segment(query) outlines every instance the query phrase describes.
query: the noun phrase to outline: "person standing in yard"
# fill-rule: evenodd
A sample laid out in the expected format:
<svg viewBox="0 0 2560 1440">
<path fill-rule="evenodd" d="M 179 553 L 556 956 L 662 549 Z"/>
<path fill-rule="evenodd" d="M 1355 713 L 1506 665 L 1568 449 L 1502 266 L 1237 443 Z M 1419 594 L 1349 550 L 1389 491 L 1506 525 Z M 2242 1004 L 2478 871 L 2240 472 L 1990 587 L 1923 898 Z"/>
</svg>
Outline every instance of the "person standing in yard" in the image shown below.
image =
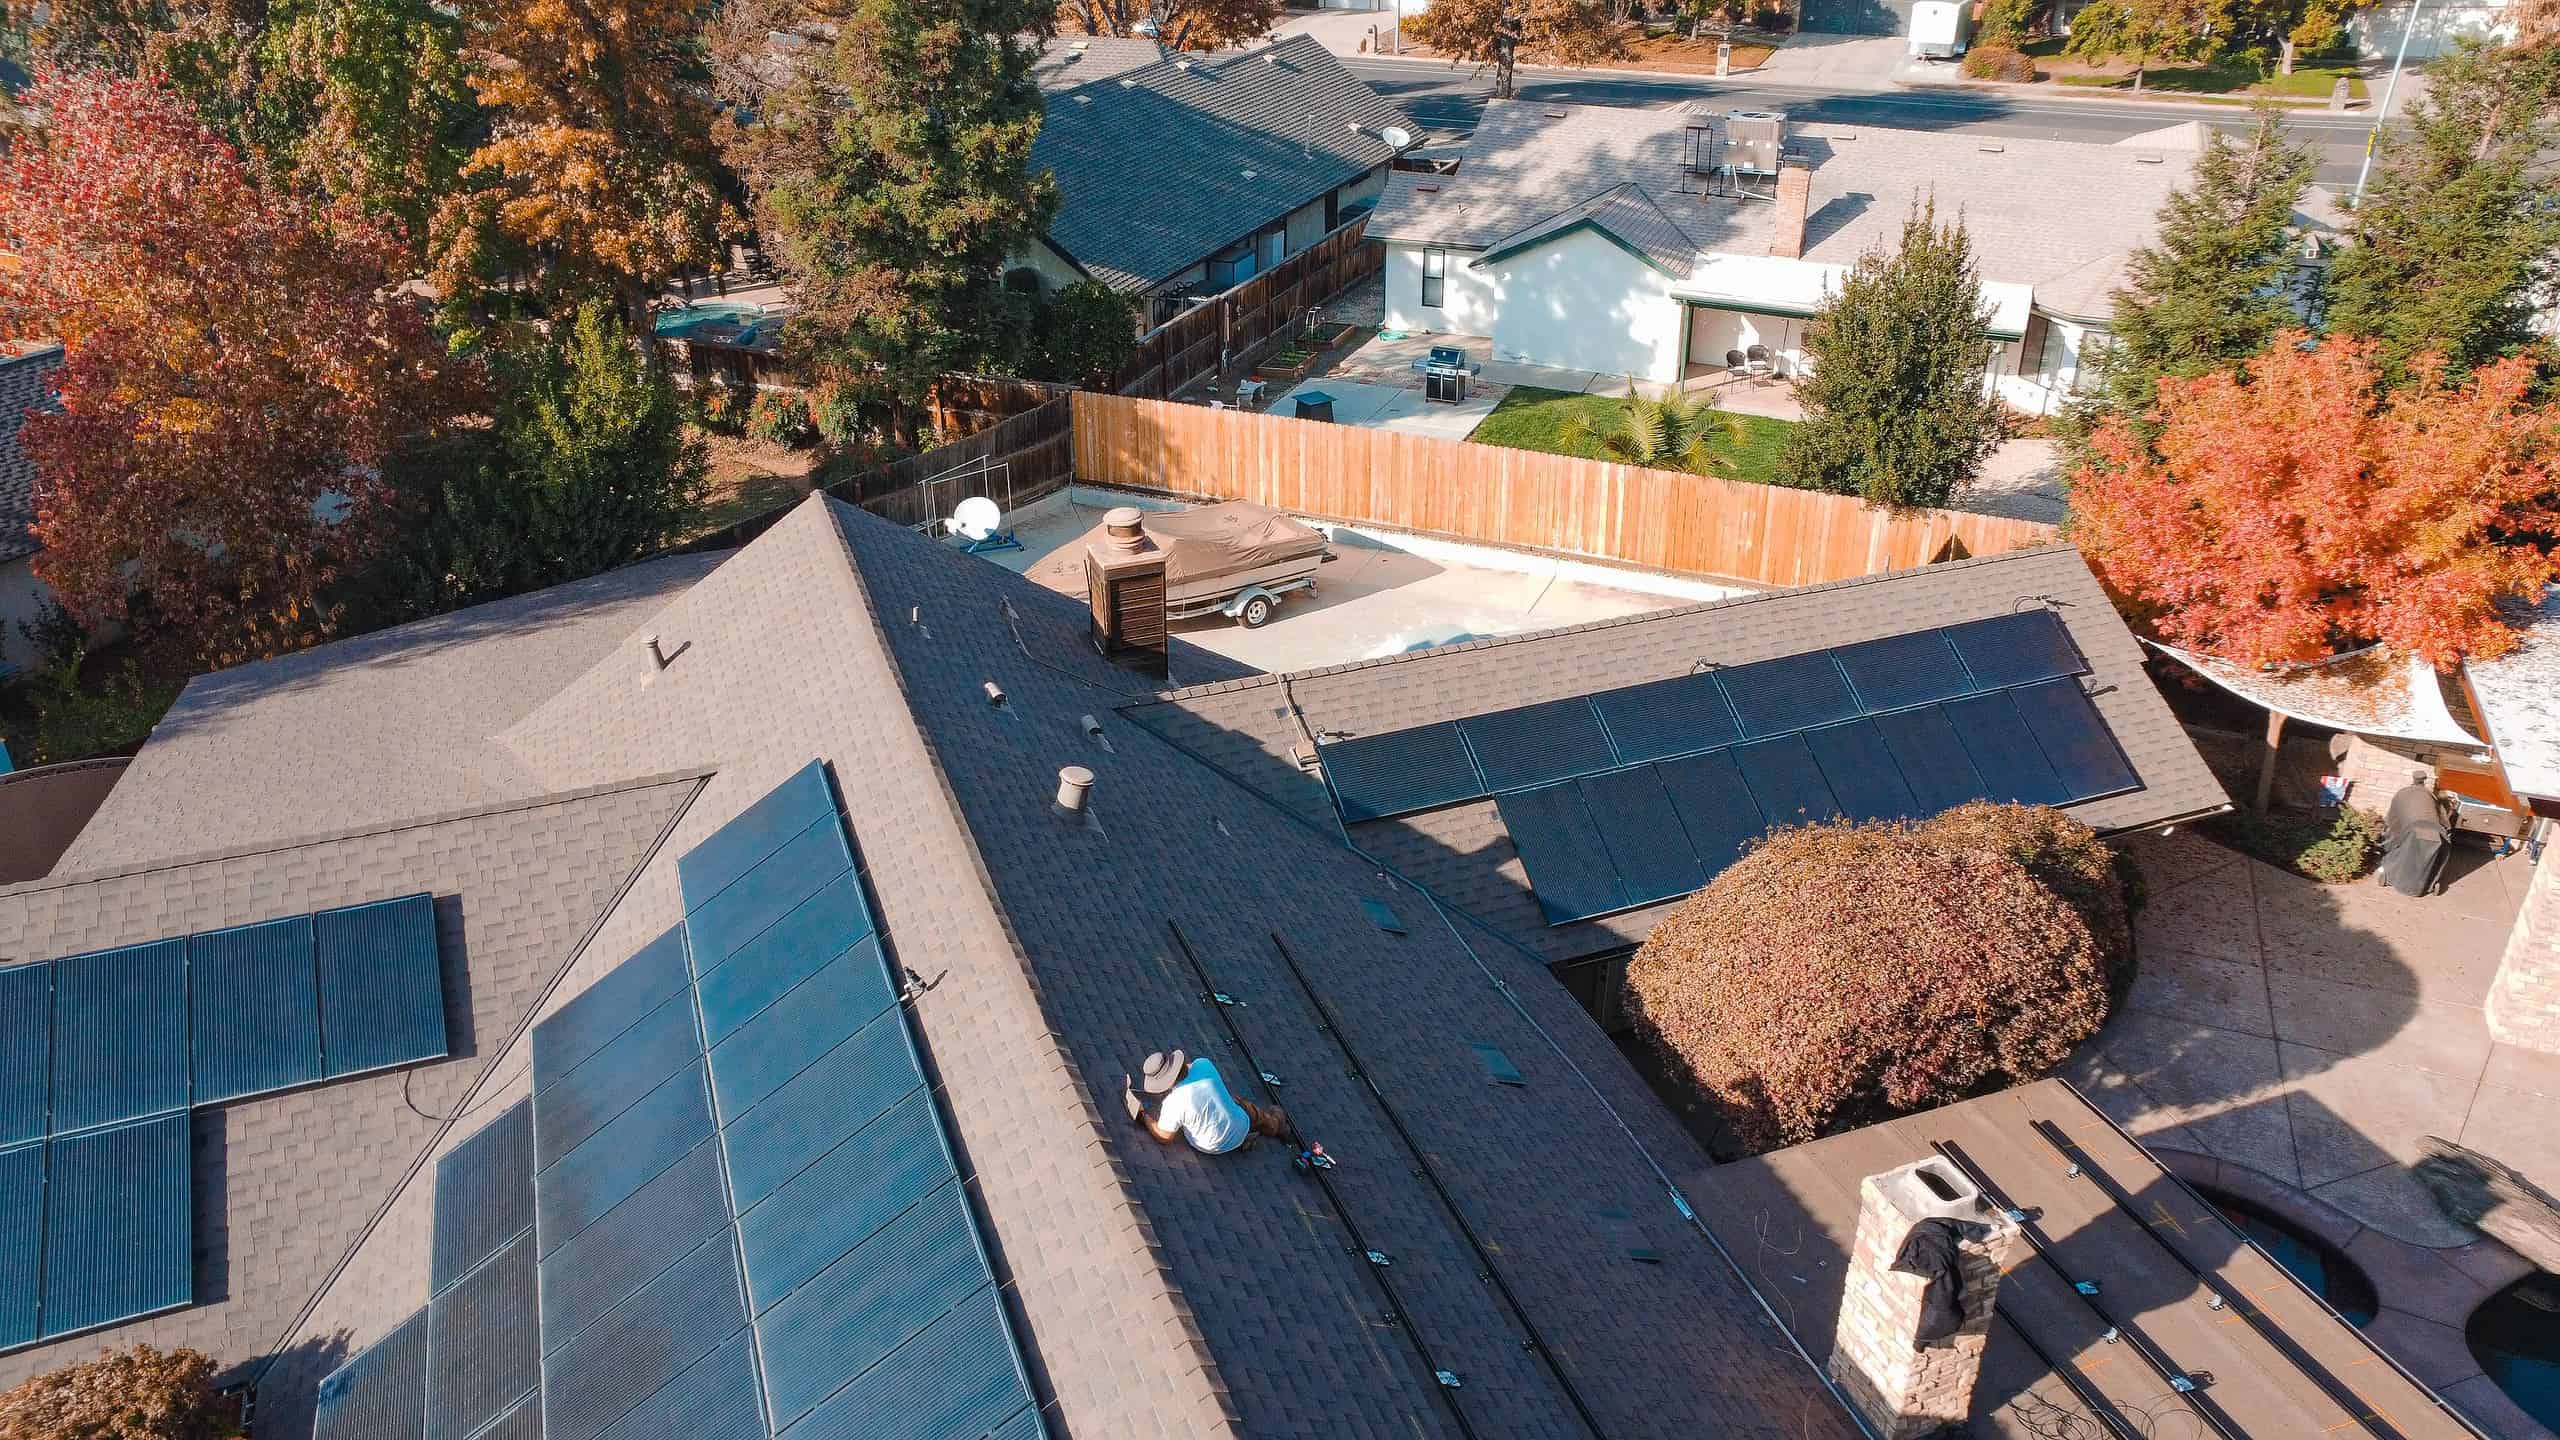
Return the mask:
<svg viewBox="0 0 2560 1440">
<path fill-rule="evenodd" d="M 1202 1154 L 1227 1154 L 1243 1147 L 1253 1136 L 1285 1136 L 1290 1130 L 1287 1113 L 1278 1107 L 1264 1107 L 1234 1098 L 1213 1063 L 1205 1058 L 1187 1061 L 1184 1051 L 1150 1053 L 1135 1084 L 1124 1074 L 1123 1103 L 1131 1118 L 1162 1143 L 1182 1139 Z"/>
</svg>

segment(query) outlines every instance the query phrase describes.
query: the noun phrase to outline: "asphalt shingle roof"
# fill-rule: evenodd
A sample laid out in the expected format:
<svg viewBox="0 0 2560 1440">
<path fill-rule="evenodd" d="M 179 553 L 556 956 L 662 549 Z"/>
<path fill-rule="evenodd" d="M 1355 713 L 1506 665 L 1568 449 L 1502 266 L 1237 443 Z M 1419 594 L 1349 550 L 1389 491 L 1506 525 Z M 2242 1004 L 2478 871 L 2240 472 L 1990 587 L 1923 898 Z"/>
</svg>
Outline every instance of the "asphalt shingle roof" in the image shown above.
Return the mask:
<svg viewBox="0 0 2560 1440">
<path fill-rule="evenodd" d="M 1665 213 L 1647 190 L 1628 181 L 1491 243 L 1474 263 L 1482 264 L 1531 247 L 1582 224 L 1597 229 L 1675 277 L 1687 278 L 1697 256 L 1696 242 Z"/>
<path fill-rule="evenodd" d="M 63 360 L 60 346 L 46 346 L 0 355 L 0 565 L 32 555 L 42 549 L 29 530 L 35 518 L 33 490 L 36 469 L 18 440 L 26 416 L 49 399 L 45 377 Z"/>
<path fill-rule="evenodd" d="M 1141 65 L 1123 41 L 1072 63 L 1059 58 L 1075 41 L 1053 42 L 1041 63 L 1044 75 L 1074 75 L 1079 65 L 1093 65 L 1100 78 L 1053 91 L 1031 162 L 1056 174 L 1063 201 L 1050 241 L 1099 279 L 1121 290 L 1143 290 L 1390 160 L 1396 152 L 1378 132 L 1413 123 L 1309 36 L 1296 36 L 1238 52 L 1175 55 Z"/>
</svg>

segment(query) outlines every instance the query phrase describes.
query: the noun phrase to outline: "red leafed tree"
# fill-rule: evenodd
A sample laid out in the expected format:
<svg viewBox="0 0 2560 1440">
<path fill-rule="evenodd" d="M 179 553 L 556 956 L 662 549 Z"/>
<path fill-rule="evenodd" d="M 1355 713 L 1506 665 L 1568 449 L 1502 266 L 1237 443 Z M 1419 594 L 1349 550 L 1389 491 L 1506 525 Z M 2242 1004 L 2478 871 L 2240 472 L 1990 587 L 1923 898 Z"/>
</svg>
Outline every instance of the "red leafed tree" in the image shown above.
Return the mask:
<svg viewBox="0 0 2560 1440">
<path fill-rule="evenodd" d="M 2512 649 L 2516 635 L 2496 614 L 2501 598 L 2535 596 L 2555 574 L 2555 456 L 2560 456 L 2560 407 L 2532 399 L 2534 361 L 2521 356 L 2482 367 L 2460 386 L 2443 383 L 2440 367 L 2422 358 L 2408 386 L 2387 388 L 2372 343 L 2333 337 L 2311 346 L 2299 331 L 2285 333 L 2237 371 L 2161 381 L 2155 415 L 2162 429 L 2149 448 L 2120 420 L 2108 420 L 2092 439 L 2096 459 L 2072 480 L 2073 536 L 2113 589 L 2136 604 L 2168 642 L 2249 663 L 2308 660 L 2374 641 L 2443 666 Z"/>
<path fill-rule="evenodd" d="M 417 305 L 387 288 L 403 263 L 396 237 L 350 209 L 324 207 L 260 186 L 235 153 L 174 96 L 151 82 L 92 73 L 41 76 L 32 101 L 48 118 L 0 158 L 0 336 L 61 341 L 57 410 L 27 418 L 21 440 L 36 466 L 37 571 L 84 622 L 126 617 L 134 594 L 148 596 L 147 614 L 218 662 L 274 652 L 325 628 L 328 585 L 373 542 L 383 489 L 376 468 L 390 447 L 449 413 L 469 372 L 449 364 Z"/>
</svg>

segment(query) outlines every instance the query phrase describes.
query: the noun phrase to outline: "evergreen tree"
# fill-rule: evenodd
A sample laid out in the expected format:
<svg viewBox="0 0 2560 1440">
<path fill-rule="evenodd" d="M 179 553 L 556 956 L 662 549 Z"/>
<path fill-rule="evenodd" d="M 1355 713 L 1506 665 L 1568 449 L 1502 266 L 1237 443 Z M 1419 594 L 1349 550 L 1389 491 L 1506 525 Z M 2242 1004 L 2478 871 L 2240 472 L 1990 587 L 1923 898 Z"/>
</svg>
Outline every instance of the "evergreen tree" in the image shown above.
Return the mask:
<svg viewBox="0 0 2560 1440">
<path fill-rule="evenodd" d="M 2077 440 L 2107 415 L 2121 416 L 2144 434 L 2158 379 L 2164 375 L 2190 377 L 2257 353 L 2279 328 L 2299 323 L 2288 286 L 2293 267 L 2289 230 L 2291 215 L 2316 166 L 2309 148 L 2288 142 L 2279 112 L 2262 103 L 2246 138 L 2215 131 L 2199 160 L 2193 184 L 2170 197 L 2162 212 L 2158 239 L 2129 258 L 2126 288 L 2116 292 L 2112 336 L 2101 359 L 2104 386 L 2095 400 L 2074 408 L 2064 429 Z"/>
<path fill-rule="evenodd" d="M 907 427 L 935 376 L 1001 362 L 1018 347 L 1014 323 L 1020 309 L 1002 289 L 1001 268 L 1045 231 L 1057 208 L 1055 180 L 1028 167 L 1044 104 L 1031 72 L 1033 53 L 1021 38 L 1050 24 L 1054 0 L 857 0 L 822 68 L 774 91 L 758 122 L 731 134 L 730 156 L 754 195 L 760 228 L 799 305 L 785 341 L 814 373 L 878 393 Z"/>
<path fill-rule="evenodd" d="M 1864 255 L 1805 337 L 1812 373 L 1796 386 L 1806 419 L 1789 432 L 1779 471 L 1781 483 L 1850 494 L 1893 508 L 1940 506 L 1966 484 L 2003 435 L 2002 411 L 1985 384 L 1991 310 L 1982 297 L 1969 240 L 1960 222 L 1940 225 L 1932 202 L 1906 220 L 1898 250 Z"/>
<path fill-rule="evenodd" d="M 2544 344 L 2531 328 L 2538 296 L 2554 278 L 2553 251 L 2560 243 L 2560 190 L 2536 157 L 2560 140 L 2551 109 L 2560 92 L 2560 49 L 2496 47 L 2465 40 L 2458 51 L 2430 66 L 2427 95 L 2410 107 L 2408 127 L 2388 134 L 2372 188 L 2354 217 L 2350 242 L 2331 267 L 2326 318 L 2332 331 L 2377 339 L 2385 365 L 2398 374 L 2421 352 L 2441 354 L 2457 376 L 2493 360 Z"/>
</svg>

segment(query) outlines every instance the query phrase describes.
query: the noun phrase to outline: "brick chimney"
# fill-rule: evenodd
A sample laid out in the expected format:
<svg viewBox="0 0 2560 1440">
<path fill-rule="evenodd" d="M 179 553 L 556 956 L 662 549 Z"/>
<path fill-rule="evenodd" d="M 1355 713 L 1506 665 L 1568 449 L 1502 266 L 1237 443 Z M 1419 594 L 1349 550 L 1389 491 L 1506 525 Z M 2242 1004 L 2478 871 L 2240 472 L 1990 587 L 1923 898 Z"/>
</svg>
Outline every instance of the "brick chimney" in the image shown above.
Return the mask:
<svg viewBox="0 0 2560 1440">
<path fill-rule="evenodd" d="M 1790 158 L 1781 161 L 1776 178 L 1774 229 L 1768 252 L 1771 257 L 1797 259 L 1802 258 L 1809 205 L 1811 172 L 1808 166 Z"/>
<path fill-rule="evenodd" d="M 1952 1163 L 1933 1157 L 1862 1179 L 1857 1224 L 1828 1371 L 1882 1440 L 1913 1440 L 1966 1424 L 2000 1277 L 2018 1228 L 1991 1206 Z M 1955 1263 L 1961 1319 L 1951 1336 L 1920 1340 L 1928 1278 L 1893 1268 L 1914 1228 L 1926 1221 L 1950 1221 L 1957 1235 Z"/>
<path fill-rule="evenodd" d="M 2505 1043 L 2548 1053 L 2560 1053 L 2560 862 L 2548 848 L 2529 881 L 2527 894 L 2516 920 L 2485 1004 L 2491 1037 Z"/>
<path fill-rule="evenodd" d="M 1165 554 L 1144 532 L 1141 512 L 1133 507 L 1116 507 L 1104 516 L 1104 539 L 1087 547 L 1086 568 L 1094 640 L 1103 654 L 1124 665 L 1160 676 L 1167 672 L 1168 631 Z"/>
</svg>

